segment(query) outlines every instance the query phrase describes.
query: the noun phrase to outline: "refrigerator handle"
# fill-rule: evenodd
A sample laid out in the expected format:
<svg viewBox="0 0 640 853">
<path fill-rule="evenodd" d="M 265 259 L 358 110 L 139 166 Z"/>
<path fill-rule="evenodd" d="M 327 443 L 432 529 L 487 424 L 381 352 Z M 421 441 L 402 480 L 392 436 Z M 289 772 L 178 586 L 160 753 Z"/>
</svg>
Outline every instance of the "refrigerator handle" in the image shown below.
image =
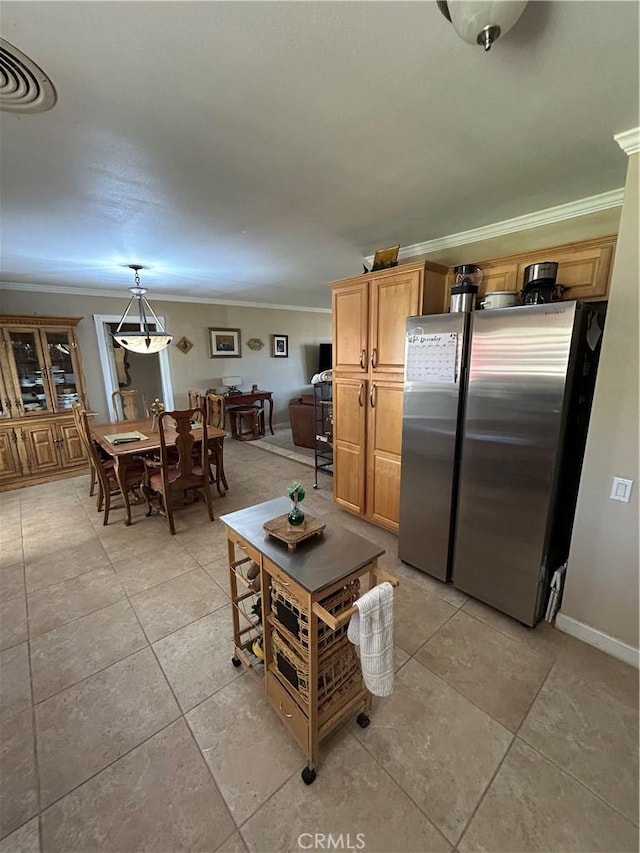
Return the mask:
<svg viewBox="0 0 640 853">
<path fill-rule="evenodd" d="M 371 368 L 374 369 L 377 367 L 377 348 L 373 348 L 372 352 L 371 361 Z"/>
<path fill-rule="evenodd" d="M 362 348 L 360 355 L 360 368 L 364 370 L 366 366 L 366 350 Z"/>
<path fill-rule="evenodd" d="M 358 393 L 358 403 L 360 407 L 363 407 L 364 403 L 363 396 L 364 387 L 364 383 L 361 382 L 359 386 Z"/>
<path fill-rule="evenodd" d="M 371 408 L 374 408 L 375 406 L 376 392 L 376 388 L 375 383 L 372 383 L 370 390 L 370 402 Z"/>
</svg>

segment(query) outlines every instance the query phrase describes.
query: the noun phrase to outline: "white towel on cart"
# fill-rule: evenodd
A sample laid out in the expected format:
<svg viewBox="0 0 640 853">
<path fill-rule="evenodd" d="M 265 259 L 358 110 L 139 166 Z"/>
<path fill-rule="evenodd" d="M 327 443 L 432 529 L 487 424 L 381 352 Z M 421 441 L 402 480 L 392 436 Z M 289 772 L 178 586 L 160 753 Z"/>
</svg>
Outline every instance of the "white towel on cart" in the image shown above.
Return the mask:
<svg viewBox="0 0 640 853">
<path fill-rule="evenodd" d="M 384 582 L 363 594 L 355 603 L 359 610 L 351 618 L 348 629 L 348 639 L 359 647 L 359 651 L 363 676 L 366 687 L 373 695 L 386 696 L 391 694 L 393 690 L 394 662 L 393 645 L 393 588 L 390 583 Z"/>
</svg>

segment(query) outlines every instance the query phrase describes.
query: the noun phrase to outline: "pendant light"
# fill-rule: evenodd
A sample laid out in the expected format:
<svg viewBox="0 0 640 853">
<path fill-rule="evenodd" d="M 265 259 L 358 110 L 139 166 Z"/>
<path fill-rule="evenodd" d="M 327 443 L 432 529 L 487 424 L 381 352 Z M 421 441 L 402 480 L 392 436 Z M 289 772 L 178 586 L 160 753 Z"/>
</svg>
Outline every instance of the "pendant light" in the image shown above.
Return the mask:
<svg viewBox="0 0 640 853">
<path fill-rule="evenodd" d="M 145 296 L 148 289 L 141 286 L 139 272 L 144 266 L 132 264 L 128 267 L 134 271 L 135 286 L 129 289 L 132 295 L 113 337 L 118 344 L 128 350 L 139 353 L 155 353 L 164 349 L 172 342 L 173 336 L 166 333 L 163 326 Z M 137 302 L 140 331 L 127 332 L 121 329 L 134 302 Z M 148 314 L 152 316 L 156 327 L 156 331 L 150 331 Z"/>
<path fill-rule="evenodd" d="M 449 20 L 460 37 L 466 42 L 483 46 L 485 51 L 489 51 L 493 43 L 502 35 L 506 34 L 517 23 L 527 4 L 527 0 L 437 0 L 437 6 L 445 17 Z"/>
</svg>

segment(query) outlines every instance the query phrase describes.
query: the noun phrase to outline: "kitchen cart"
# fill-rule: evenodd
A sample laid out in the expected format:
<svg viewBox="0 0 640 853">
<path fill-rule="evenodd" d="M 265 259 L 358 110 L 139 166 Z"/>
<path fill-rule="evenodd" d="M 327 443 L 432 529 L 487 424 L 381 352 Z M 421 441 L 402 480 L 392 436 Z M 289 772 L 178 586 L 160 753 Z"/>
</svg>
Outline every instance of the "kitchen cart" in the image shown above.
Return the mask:
<svg viewBox="0 0 640 853">
<path fill-rule="evenodd" d="M 384 579 L 396 586 L 398 581 L 378 568 L 378 558 L 385 552 L 378 545 L 334 524 L 327 525 L 322 536 L 307 540 L 291 552 L 284 543 L 266 536 L 263 524 L 288 511 L 291 503 L 285 498 L 279 498 L 222 516 L 227 532 L 234 643 L 233 665 L 246 665 L 262 680 L 269 702 L 306 755 L 307 765 L 302 772 L 304 783 L 311 784 L 315 778 L 320 743 L 350 716 L 357 714 L 357 721 L 363 728 L 369 724 L 370 695 L 364 686 L 357 652 L 347 637 L 347 626 L 361 591 L 361 581 L 367 579 L 367 588 Z"/>
</svg>

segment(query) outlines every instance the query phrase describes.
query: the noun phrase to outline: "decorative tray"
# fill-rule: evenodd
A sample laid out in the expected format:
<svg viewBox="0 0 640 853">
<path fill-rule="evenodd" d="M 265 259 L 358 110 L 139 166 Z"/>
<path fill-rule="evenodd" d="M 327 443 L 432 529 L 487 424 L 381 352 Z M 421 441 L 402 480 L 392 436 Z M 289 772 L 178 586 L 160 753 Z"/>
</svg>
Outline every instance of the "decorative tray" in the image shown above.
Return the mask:
<svg viewBox="0 0 640 853">
<path fill-rule="evenodd" d="M 284 514 L 268 521 L 263 524 L 263 528 L 270 536 L 281 541 L 285 542 L 290 550 L 295 550 L 297 544 L 313 536 L 321 535 L 326 526 L 325 522 L 308 515 L 306 515 L 302 524 L 298 526 L 294 526 L 289 523 L 287 514 Z"/>
</svg>

